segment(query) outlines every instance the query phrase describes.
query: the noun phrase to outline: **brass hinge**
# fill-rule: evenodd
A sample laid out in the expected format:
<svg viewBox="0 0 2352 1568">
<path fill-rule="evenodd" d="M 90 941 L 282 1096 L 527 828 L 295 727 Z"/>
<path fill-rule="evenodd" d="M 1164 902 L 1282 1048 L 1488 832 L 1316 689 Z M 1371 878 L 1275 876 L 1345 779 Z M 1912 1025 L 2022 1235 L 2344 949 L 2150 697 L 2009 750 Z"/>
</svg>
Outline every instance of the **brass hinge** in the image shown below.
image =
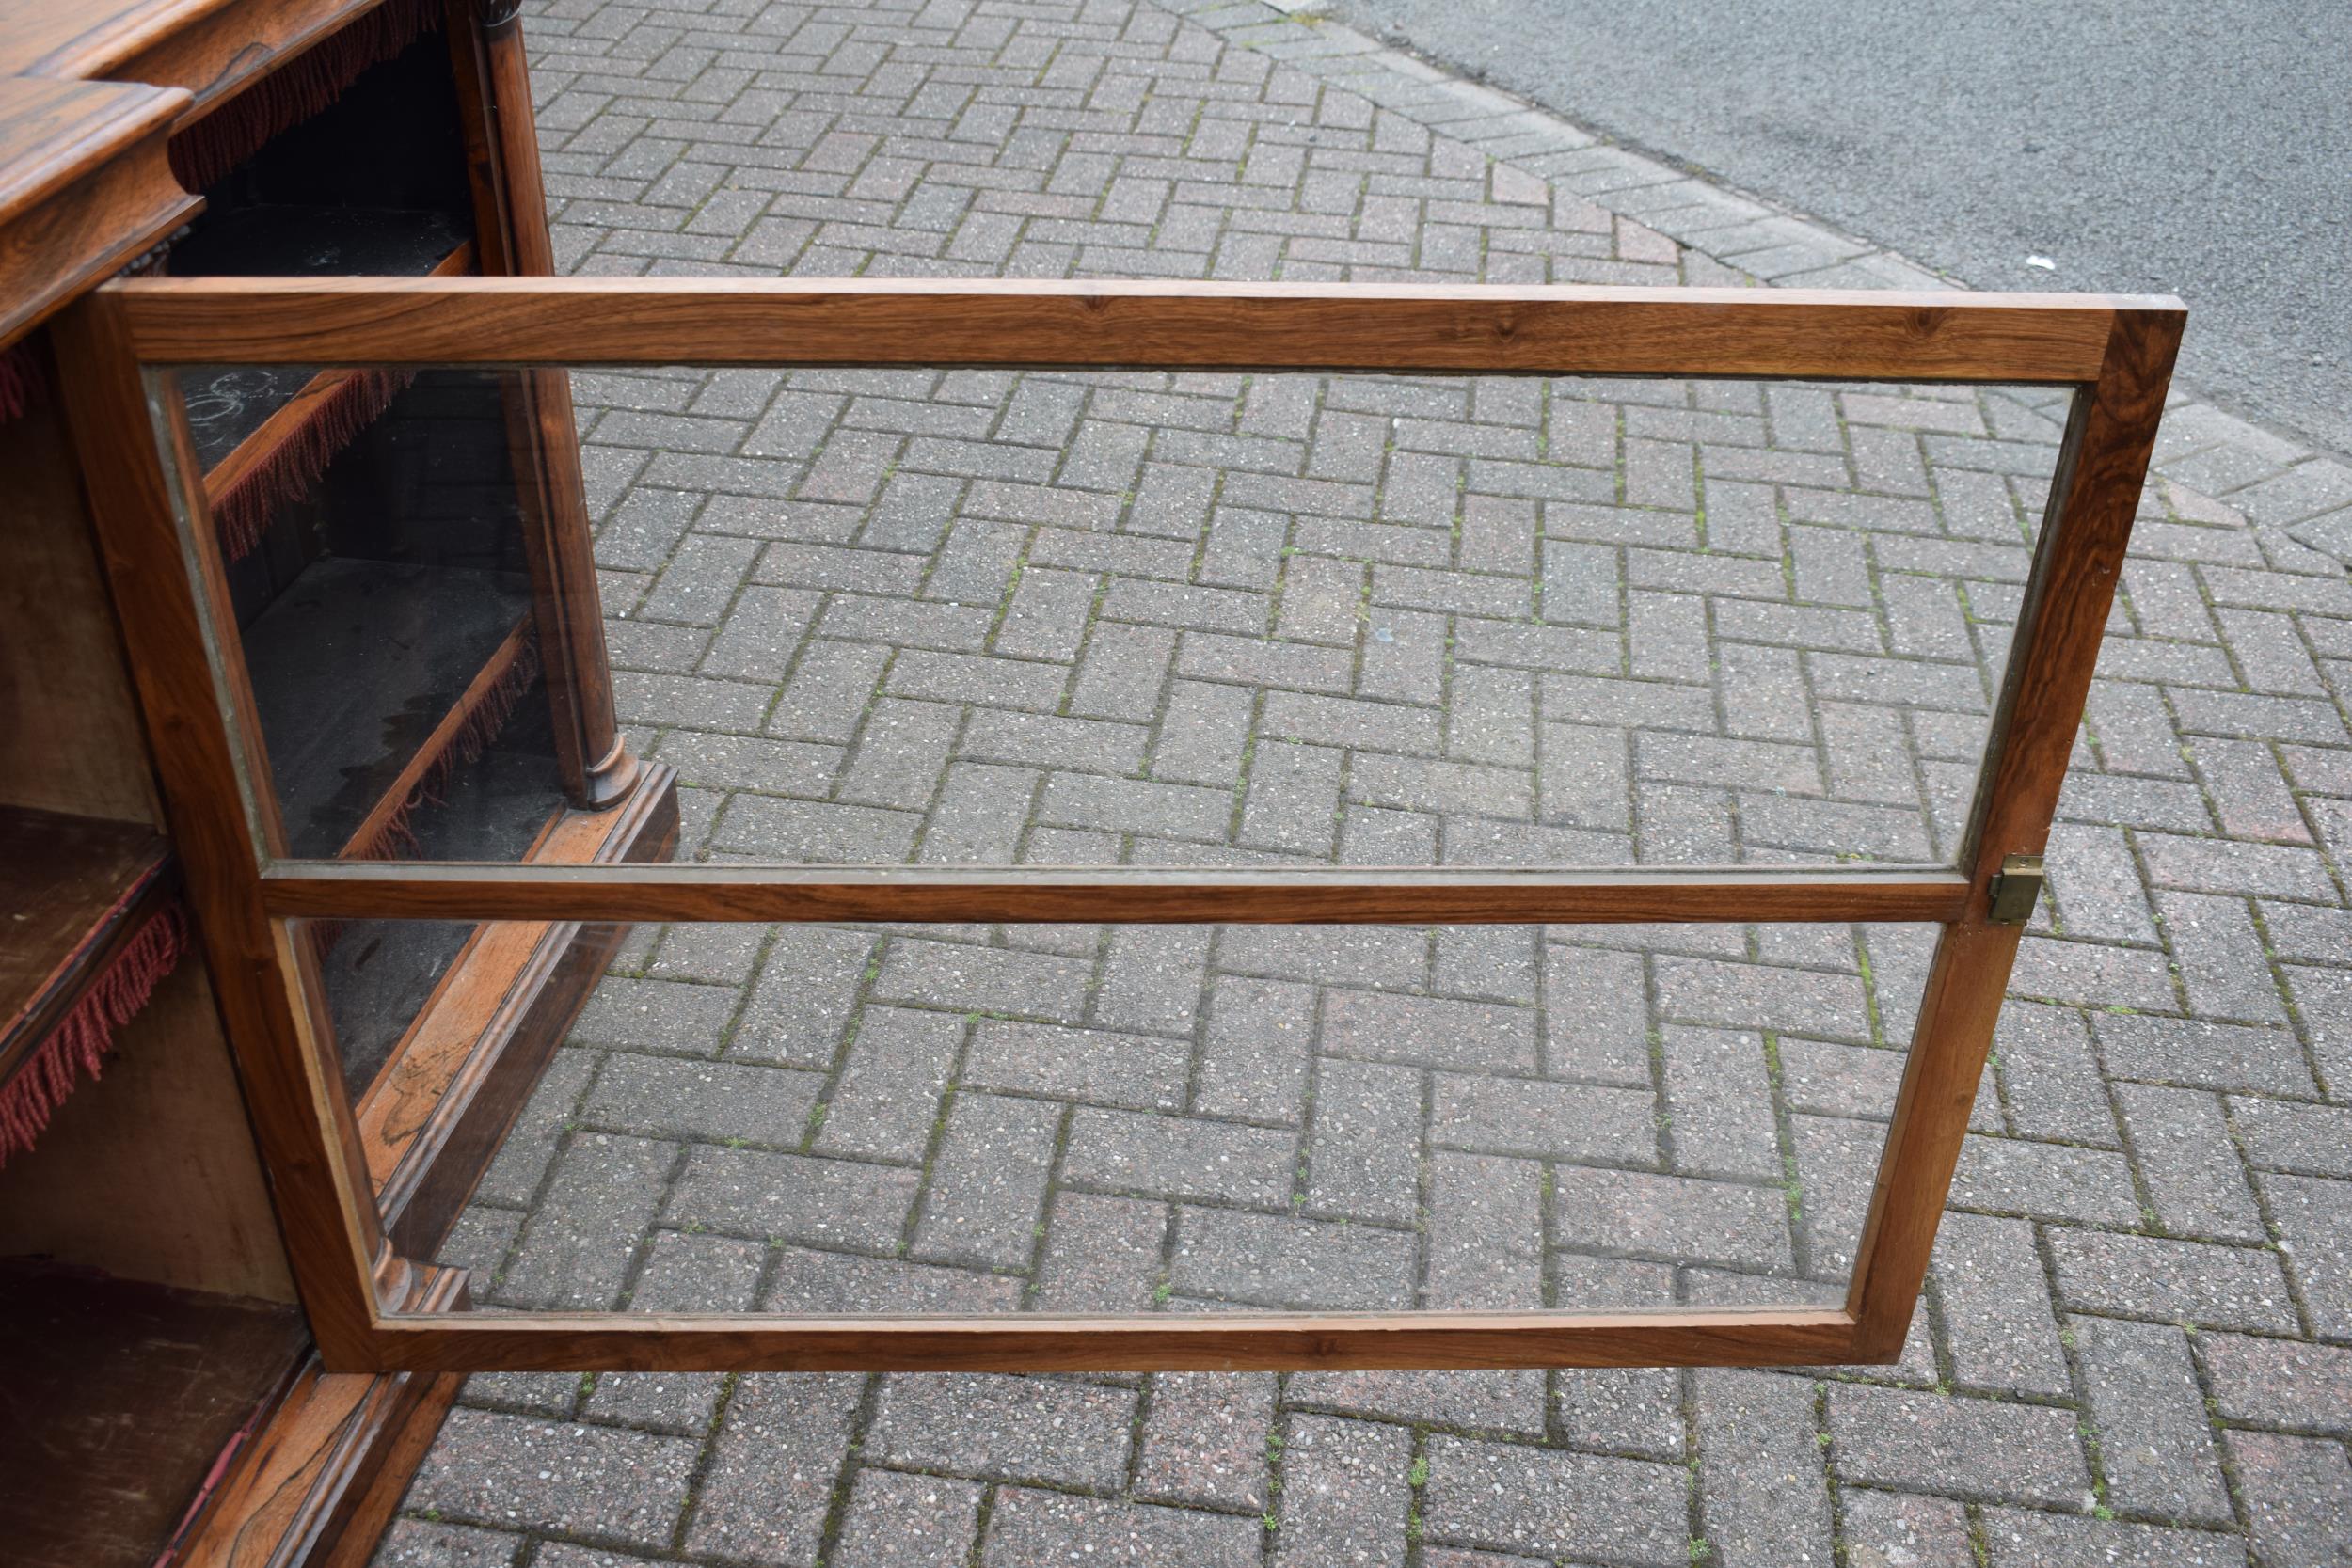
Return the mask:
<svg viewBox="0 0 2352 1568">
<path fill-rule="evenodd" d="M 2008 855 L 1989 884 L 1989 922 L 1995 925 L 2025 925 L 2030 920 L 2044 882 L 2043 857 L 2040 855 Z"/>
</svg>

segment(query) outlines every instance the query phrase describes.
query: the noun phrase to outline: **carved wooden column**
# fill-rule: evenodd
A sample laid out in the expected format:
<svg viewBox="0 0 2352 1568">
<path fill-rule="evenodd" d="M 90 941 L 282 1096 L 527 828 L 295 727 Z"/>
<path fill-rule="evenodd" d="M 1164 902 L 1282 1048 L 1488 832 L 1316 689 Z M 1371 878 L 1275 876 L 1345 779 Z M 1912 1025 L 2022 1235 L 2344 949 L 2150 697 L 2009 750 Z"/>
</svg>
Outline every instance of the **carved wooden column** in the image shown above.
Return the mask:
<svg viewBox="0 0 2352 1568">
<path fill-rule="evenodd" d="M 568 377 L 561 370 L 509 372 L 506 401 L 543 665 L 564 787 L 576 805 L 599 809 L 616 805 L 629 795 L 642 769 L 618 735 Z M 485 276 L 553 276 L 555 272 L 517 0 L 450 0 L 448 29 L 475 190 L 477 249 Z"/>
</svg>

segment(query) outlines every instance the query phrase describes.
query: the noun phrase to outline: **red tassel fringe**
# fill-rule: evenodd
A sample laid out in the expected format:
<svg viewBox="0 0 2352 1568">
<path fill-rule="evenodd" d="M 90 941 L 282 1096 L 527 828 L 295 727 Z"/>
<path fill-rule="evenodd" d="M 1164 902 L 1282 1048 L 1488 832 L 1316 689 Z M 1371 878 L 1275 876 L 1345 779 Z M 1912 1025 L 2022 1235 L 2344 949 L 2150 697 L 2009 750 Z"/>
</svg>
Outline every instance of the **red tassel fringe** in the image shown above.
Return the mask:
<svg viewBox="0 0 2352 1568">
<path fill-rule="evenodd" d="M 369 843 L 345 852 L 349 859 L 407 859 L 421 852 L 413 829 L 414 813 L 422 805 L 442 803 L 441 790 L 454 769 L 478 760 L 504 727 L 520 700 L 540 673 L 537 642 L 526 640 L 509 667 L 475 704 L 402 803 Z"/>
<path fill-rule="evenodd" d="M 541 671 L 538 645 L 534 640 L 524 641 L 512 664 L 475 705 L 398 808 L 368 842 L 345 848 L 341 858 L 371 860 L 410 859 L 421 852 L 414 829 L 415 813 L 424 805 L 442 803 L 441 790 L 453 771 L 478 759 L 497 737 Z M 343 934 L 347 923 L 338 920 L 313 920 L 309 927 L 315 957 L 323 962 Z"/>
<path fill-rule="evenodd" d="M 45 389 L 45 378 L 29 341 L 22 340 L 0 353 L 0 422 L 22 417 Z"/>
<path fill-rule="evenodd" d="M 198 193 L 211 186 L 276 136 L 333 104 L 365 70 L 394 56 L 421 36 L 441 26 L 444 14 L 437 0 L 385 0 L 384 4 L 277 69 L 171 139 L 167 151 L 173 173 L 184 189 Z"/>
<path fill-rule="evenodd" d="M 183 907 L 175 900 L 165 905 L 139 930 L 0 1090 L 0 1165 L 12 1153 L 28 1151 L 82 1076 L 96 1080 L 114 1043 L 114 1033 L 143 1009 L 157 985 L 176 967 L 189 945 L 189 929 Z"/>
<path fill-rule="evenodd" d="M 232 562 L 243 559 L 259 546 L 278 510 L 305 497 L 335 456 L 382 413 L 413 378 L 414 372 L 359 369 L 319 401 L 290 435 L 211 504 L 224 559 Z"/>
</svg>

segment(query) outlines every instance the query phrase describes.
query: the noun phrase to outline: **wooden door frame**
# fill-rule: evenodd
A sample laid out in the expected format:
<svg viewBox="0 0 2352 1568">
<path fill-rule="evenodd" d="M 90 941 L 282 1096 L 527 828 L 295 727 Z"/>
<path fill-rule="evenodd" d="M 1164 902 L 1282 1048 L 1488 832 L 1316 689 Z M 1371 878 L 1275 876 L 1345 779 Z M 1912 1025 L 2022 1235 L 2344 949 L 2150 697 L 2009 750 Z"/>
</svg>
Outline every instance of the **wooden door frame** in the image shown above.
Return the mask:
<svg viewBox="0 0 2352 1568">
<path fill-rule="evenodd" d="M 68 397 L 189 881 L 279 1199 L 296 1275 L 330 1368 L 356 1370 L 1104 1370 L 1827 1364 L 1891 1361 L 1901 1353 L 2024 924 L 2013 896 L 2038 871 L 2136 512 L 2186 312 L 2172 298 L 1617 288 L 1067 282 L 437 278 L 134 280 L 88 295 L 62 325 Z M 1576 374 L 2062 385 L 2074 395 L 1957 867 L 1228 870 L 379 864 L 288 859 L 233 640 L 202 507 L 148 434 L 151 402 L 172 440 L 176 401 L 148 378 L 151 367 L 205 362 L 495 366 L 889 366 Z M 290 923 L 303 918 L 1311 923 L 1939 922 L 1938 941 L 1843 1307 L 1578 1311 L 799 1318 L 772 1315 L 451 1314 L 407 1310 L 427 1275 L 383 1243 L 317 993 Z"/>
</svg>

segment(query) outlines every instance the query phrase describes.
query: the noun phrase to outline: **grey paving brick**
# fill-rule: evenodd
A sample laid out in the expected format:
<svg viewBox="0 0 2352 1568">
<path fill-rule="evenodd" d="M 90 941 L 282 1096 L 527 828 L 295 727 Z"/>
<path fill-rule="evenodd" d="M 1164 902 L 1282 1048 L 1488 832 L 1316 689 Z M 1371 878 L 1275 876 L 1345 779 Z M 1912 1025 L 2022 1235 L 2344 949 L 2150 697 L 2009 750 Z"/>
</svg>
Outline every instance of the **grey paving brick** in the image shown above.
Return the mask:
<svg viewBox="0 0 2352 1568">
<path fill-rule="evenodd" d="M 1867 1039 L 1870 1033 L 1867 1005 L 1858 976 L 1787 970 L 1671 957 L 1657 959 L 1655 970 L 1660 1007 L 1663 1016 L 1684 1022 L 1787 1031 L 1806 1036 Z"/>
<path fill-rule="evenodd" d="M 2156 1568 L 2234 1568 L 2245 1553 L 2240 1537 L 2161 1526 L 1990 1507 L 1980 1513 L 1983 1534 L 1995 1568 L 2021 1568 L 2029 1564 L 2089 1568 L 2126 1561 Z"/>
<path fill-rule="evenodd" d="M 1321 1039 L 1325 1051 L 1354 1057 L 1457 1070 L 1529 1074 L 1536 1069 L 1534 1022 L 1522 1008 L 1334 988 L 1325 992 Z"/>
<path fill-rule="evenodd" d="M 1860 1481 L 1954 1496 L 2024 1499 L 2054 1507 L 2081 1508 L 2091 1485 L 2070 1411 L 1923 1392 L 1847 1385 L 1829 1388 L 1828 1412 L 1833 1463 L 1840 1475 Z"/>
<path fill-rule="evenodd" d="M 2164 1241 L 2101 1231 L 2053 1228 L 2047 1233 L 2061 1297 L 2071 1305 L 2169 1322 L 2185 1322 L 2205 1326 L 2295 1332 L 2296 1315 L 2276 1254 L 2193 1242 Z"/>
<path fill-rule="evenodd" d="M 1073 1114 L 1061 1178 L 1089 1188 L 1150 1196 L 1209 1199 L 1246 1207 L 1279 1208 L 1289 1202 L 1295 1159 L 1295 1138 L 1287 1132 L 1196 1118 L 1081 1108 Z"/>
<path fill-rule="evenodd" d="M 1404 1428 L 1322 1417 L 1297 1416 L 1286 1424 L 1279 1524 L 1273 1559 L 1277 1564 L 1404 1564 L 1406 1547 L 1406 1524 L 1412 1501 L 1408 1475 L 1413 1436 Z"/>
<path fill-rule="evenodd" d="M 1935 1247 L 1933 1275 L 1943 1306 L 1954 1383 L 2005 1392 L 2063 1396 L 2073 1391 L 2069 1370 L 2032 1224 L 2022 1220 L 1954 1212 L 1944 1218 Z"/>
<path fill-rule="evenodd" d="M 2202 1020 L 2110 1014 L 2092 1014 L 2093 1032 L 2110 1073 L 2122 1078 L 2207 1088 L 2316 1098 L 2317 1087 L 2298 1041 L 2288 1031 L 2212 1022 Z"/>
<path fill-rule="evenodd" d="M 1214 980 L 1193 1106 L 1199 1113 L 1295 1126 L 1301 1120 L 1311 1069 L 1315 1000 L 1313 989 L 1297 983 L 1221 975 Z"/>
<path fill-rule="evenodd" d="M 684 1538 L 687 1550 L 739 1560 L 813 1568 L 864 1379 L 850 1374 L 757 1374 L 738 1380 L 698 1486 L 695 1510 Z"/>
<path fill-rule="evenodd" d="M 451 1413 L 407 1493 L 407 1507 L 437 1513 L 453 1522 L 575 1531 L 650 1548 L 667 1544 L 686 1502 L 698 1448 L 690 1440 L 461 1408 Z"/>
<path fill-rule="evenodd" d="M 1420 1142 L 1424 1093 L 1422 1074 L 1408 1067 L 1326 1058 L 1315 1074 L 1313 1111 L 1304 1151 L 1306 1204 L 1313 1212 L 1405 1224 L 1414 1221 L 1420 1203 Z"/>
<path fill-rule="evenodd" d="M 885 1464 L 971 1475 L 1003 1476 L 1110 1491 L 1124 1483 L 1136 1396 L 1133 1391 L 1054 1380 L 984 1375 L 898 1374 L 885 1378 L 866 1438 L 867 1452 Z"/>
<path fill-rule="evenodd" d="M 2185 1334 L 2174 1326 L 2078 1317 L 2070 1321 L 2084 1371 L 2108 1505 L 2122 1511 L 2183 1523 L 2231 1526 L 2233 1516 Z"/>
<path fill-rule="evenodd" d="M 1437 1073 L 1431 1079 L 1429 1134 L 1432 1145 L 1470 1150 L 1603 1164 L 1646 1165 L 1657 1160 L 1655 1101 L 1649 1092 L 1470 1074 Z"/>
<path fill-rule="evenodd" d="M 732 1139 L 770 1145 L 795 1145 L 804 1132 L 822 1080 L 816 1074 L 782 1069 L 616 1053 L 607 1059 L 580 1112 L 583 1123 L 609 1131 L 666 1138 L 723 1142 Z"/>
<path fill-rule="evenodd" d="M 735 1235 L 789 1240 L 879 1253 L 894 1252 L 915 1194 L 917 1172 L 872 1164 L 757 1150 L 694 1146 L 664 1207 L 664 1221 L 677 1226 L 703 1226 Z"/>
<path fill-rule="evenodd" d="M 2343 1555 L 2345 1541 L 2352 1540 L 2352 1461 L 2339 1443 L 2248 1432 L 2228 1433 L 2227 1446 L 2245 1504 L 2251 1539 L 2261 1561 L 2325 1563 Z"/>
<path fill-rule="evenodd" d="M 1564 1167 L 1556 1173 L 1552 1210 L 1554 1235 L 1563 1245 L 1633 1252 L 1671 1260 L 1704 1260 L 1774 1273 L 1792 1268 L 1786 1196 L 1779 1185 L 1756 1185 L 1581 1167 Z"/>
<path fill-rule="evenodd" d="M 1176 1108 L 1183 1101 L 1190 1056 L 1189 1042 L 1162 1037 L 984 1019 L 976 1025 L 964 1069 L 965 1083 L 981 1087 L 1074 1099 L 1136 1109 Z"/>
<path fill-rule="evenodd" d="M 760 1243 L 663 1230 L 656 1234 L 627 1304 L 630 1311 L 737 1312 L 754 1309 L 767 1249 Z M 581 1410 L 590 1418 L 691 1435 L 707 1431 L 721 1394 L 722 1378 L 707 1374 L 600 1372 Z"/>
<path fill-rule="evenodd" d="M 1545 990 L 1548 1028 L 1544 1048 L 1545 1071 L 1553 1076 L 1649 1087 L 1651 1079 L 1647 1034 L 1649 1022 L 1644 962 L 1639 955 L 1554 944 L 1546 948 Z"/>
<path fill-rule="evenodd" d="M 2334 1338 L 2352 1338 L 2352 1181 L 2265 1174 L 2257 1180 L 2312 1326 L 2320 1336 Z"/>
<path fill-rule="evenodd" d="M 1135 1568 L 1175 1560 L 1229 1568 L 1246 1568 L 1260 1561 L 1260 1528 L 1254 1519 L 1141 1503 L 1126 1503 L 1010 1487 L 999 1492 L 979 1560 L 988 1568 L 1004 1568 L 1075 1557 L 1111 1568 Z"/>
<path fill-rule="evenodd" d="M 729 1058 L 820 1068 L 833 1064 L 876 950 L 876 938 L 868 932 L 785 926 L 771 937 L 758 981 L 727 1045 Z M 612 981 L 598 989 L 599 1000 Z"/>
<path fill-rule="evenodd" d="M 739 994 L 730 988 L 663 981 L 613 979 L 600 985 L 572 1030 L 570 1039 L 575 1043 L 714 1056 L 739 1002 Z"/>
<path fill-rule="evenodd" d="M 2036 1006 L 2012 1000 L 2004 1005 L 1996 1029 L 1998 1079 L 2006 1091 L 2010 1124 L 2021 1135 L 2106 1147 L 2118 1145 L 2114 1110 L 2084 1016 L 2073 1009 Z"/>
<path fill-rule="evenodd" d="M 967 1561 L 978 1529 L 982 1487 L 971 1481 L 868 1467 L 860 1469 L 852 1488 L 831 1561 L 842 1568 L 955 1568 Z"/>
<path fill-rule="evenodd" d="M 953 942 L 899 937 L 889 942 L 872 989 L 877 998 L 933 1006 L 1009 1012 L 1073 1021 L 1082 1014 L 1090 966 L 1076 960 Z M 997 1032 L 998 1027 L 982 1027 L 975 1045 Z"/>
<path fill-rule="evenodd" d="M 1770 1180 L 1781 1176 L 1782 1161 L 1762 1036 L 1743 1031 L 1671 1027 L 1663 1032 L 1665 1102 L 1674 1168 L 1683 1173 Z"/>
<path fill-rule="evenodd" d="M 1187 1206 L 1179 1211 L 1170 1281 L 1178 1295 L 1268 1307 L 1323 1307 L 1355 1309 L 1400 1309 L 1411 1304 L 1417 1245 L 1409 1233 L 1336 1220 L 1282 1217 Z"/>
<path fill-rule="evenodd" d="M 1166 1204 L 1062 1191 L 1053 1196 L 1044 1250 L 1038 1268 L 1035 1305 L 1039 1310 L 1060 1311 L 1134 1312 L 1149 1310 L 1163 1281 L 1162 1255 L 1171 1215 Z"/>
<path fill-rule="evenodd" d="M 597 1063 L 595 1052 L 569 1048 L 559 1051 L 531 1095 L 483 1177 L 476 1195 L 481 1202 L 522 1209 L 531 1206 L 547 1171 L 561 1148 L 565 1127 Z"/>
<path fill-rule="evenodd" d="M 2342 1436 L 2352 1432 L 2352 1349 L 2306 1343 L 2289 1339 L 2224 1334 L 2201 1334 L 2195 1349 L 2203 1365 L 2217 1413 L 2225 1419 L 2326 1431 Z"/>
<path fill-rule="evenodd" d="M 909 1254 L 923 1260 L 1010 1269 L 1025 1267 L 1031 1259 L 1061 1120 L 1060 1108 L 1050 1103 L 965 1091 L 957 1095 L 950 1107 L 917 1218 Z"/>
<path fill-rule="evenodd" d="M 573 1137 L 563 1151 L 498 1287 L 500 1300 L 514 1305 L 596 1310 L 616 1305 L 632 1265 L 634 1251 L 663 1201 L 664 1189 L 679 1153 L 676 1144 L 585 1132 Z"/>
<path fill-rule="evenodd" d="M 1533 1309 L 1543 1305 L 1545 1265 L 1543 1214 L 1545 1174 L 1538 1163 L 1495 1156 L 1440 1152 L 1431 1157 L 1425 1229 L 1424 1304 L 1434 1307 L 1470 1309 Z"/>
<path fill-rule="evenodd" d="M 1201 1505 L 1263 1514 L 1270 1501 L 1269 1439 L 1275 1436 L 1276 1379 L 1270 1374 L 1159 1373 L 1152 1379 L 1133 1487 L 1138 1499 Z"/>
<path fill-rule="evenodd" d="M 2173 1234 L 2257 1243 L 2267 1237 L 2230 1134 L 2219 1097 L 2195 1091 L 2127 1084 L 2115 1085 L 2115 1098 L 2133 1140 L 2137 1164 L 2163 1227 Z"/>
<path fill-rule="evenodd" d="M 1687 1563 L 1689 1531 L 1686 1483 L 1677 1467 L 1643 1462 L 1435 1435 L 1426 1447 L 1430 1476 L 1422 1494 L 1422 1513 L 1432 1541 L 1494 1547 L 1544 1558 L 1582 1557 L 1658 1564 Z"/>
<path fill-rule="evenodd" d="M 1708 1370 L 1694 1375 L 1700 1457 L 1699 1489 L 1706 1541 L 1715 1559 L 1727 1565 L 1827 1561 L 1832 1558 L 1831 1499 L 1821 1448 L 1815 1440 L 1815 1388 L 1810 1380 L 1741 1370 Z"/>
<path fill-rule="evenodd" d="M 909 1163 L 923 1159 L 937 1118 L 939 1100 L 947 1084 L 966 1027 L 957 1016 L 873 1006 L 863 1010 L 845 1070 L 828 1100 L 815 1144 L 820 1152 L 855 1154 Z"/>
<path fill-rule="evenodd" d="M 1948 1499 L 1845 1485 L 1839 1492 L 1841 1533 L 1849 1562 L 1855 1568 L 1968 1568 L 1979 1561 L 1972 1541 L 1967 1513 L 1962 1504 Z"/>
<path fill-rule="evenodd" d="M 1113 927 L 1093 1005 L 1095 1021 L 1118 1028 L 1190 1035 L 1200 1011 L 1213 931 L 1205 927 Z"/>
<path fill-rule="evenodd" d="M 2236 1096 L 2228 1101 L 2229 1117 L 2250 1164 L 2256 1167 L 2299 1174 L 2340 1177 L 2352 1176 L 2352 1108 L 2305 1104 L 2253 1096 Z"/>
<path fill-rule="evenodd" d="M 794 1246 L 779 1246 L 760 1309 L 768 1312 L 817 1315 L 871 1315 L 913 1311 L 969 1313 L 1008 1312 L 1019 1307 L 1022 1283 L 1016 1278 L 963 1269 Z"/>
<path fill-rule="evenodd" d="M 2139 1216 L 2139 1203 L 2126 1161 L 2120 1153 L 2018 1139 L 1972 1136 L 1966 1140 L 1953 1187 L 1952 1203 L 1968 1209 L 2088 1223 L 2130 1224 Z"/>
<path fill-rule="evenodd" d="M 394 1519 L 379 1542 L 371 1561 L 374 1568 L 510 1568 L 524 1544 L 522 1536 L 462 1526 L 440 1524 L 413 1519 Z"/>
</svg>

